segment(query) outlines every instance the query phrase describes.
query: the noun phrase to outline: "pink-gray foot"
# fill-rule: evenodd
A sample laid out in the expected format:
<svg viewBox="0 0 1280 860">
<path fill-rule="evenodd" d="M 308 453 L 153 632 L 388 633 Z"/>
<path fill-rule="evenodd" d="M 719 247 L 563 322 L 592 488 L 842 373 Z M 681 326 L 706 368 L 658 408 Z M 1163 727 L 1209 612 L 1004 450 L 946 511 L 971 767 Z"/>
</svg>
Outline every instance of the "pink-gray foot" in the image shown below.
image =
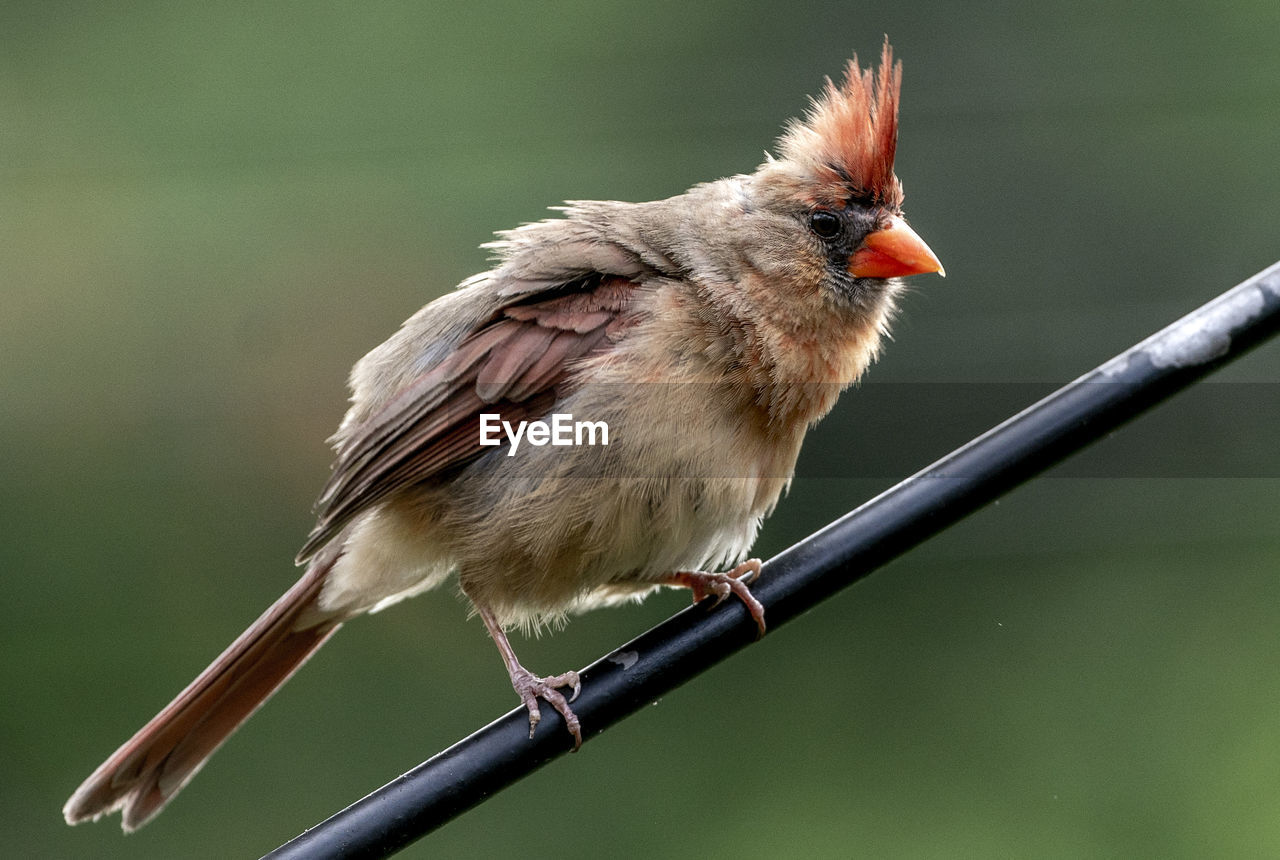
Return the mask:
<svg viewBox="0 0 1280 860">
<path fill-rule="evenodd" d="M 580 693 L 581 685 L 578 673 L 573 671 L 554 676 L 540 677 L 535 675 L 520 664 L 504 631 L 494 615 L 487 608 L 476 606 L 480 615 L 499 650 L 508 671 L 513 688 L 529 712 L 530 738 L 534 736 L 536 728 L 541 719 L 541 713 L 537 699 L 542 698 L 562 716 L 568 730 L 574 737 L 576 750 L 580 748 L 583 741 L 580 723 L 570 704 Z M 572 687 L 572 695 L 567 698 L 559 690 L 563 687 Z"/>
<path fill-rule="evenodd" d="M 692 590 L 694 602 L 699 602 L 706 597 L 715 595 L 717 605 L 732 593 L 740 599 L 756 622 L 758 629 L 758 638 L 764 635 L 766 631 L 763 605 L 753 596 L 748 586 L 761 574 L 761 560 L 749 559 L 736 566 L 733 570 L 721 573 L 689 571 L 670 574 L 663 582 L 669 585 L 688 588 Z"/>
</svg>

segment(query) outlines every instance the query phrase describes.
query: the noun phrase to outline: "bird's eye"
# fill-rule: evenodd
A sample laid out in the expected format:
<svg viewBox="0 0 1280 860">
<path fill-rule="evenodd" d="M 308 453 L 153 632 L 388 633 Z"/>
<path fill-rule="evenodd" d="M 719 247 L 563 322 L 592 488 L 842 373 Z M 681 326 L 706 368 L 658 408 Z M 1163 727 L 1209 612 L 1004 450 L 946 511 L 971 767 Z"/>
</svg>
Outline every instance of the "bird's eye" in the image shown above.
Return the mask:
<svg viewBox="0 0 1280 860">
<path fill-rule="evenodd" d="M 816 209 L 809 214 L 809 226 L 812 232 L 821 239 L 828 240 L 835 238 L 841 231 L 842 223 L 839 217 L 832 211 L 825 209 Z"/>
</svg>

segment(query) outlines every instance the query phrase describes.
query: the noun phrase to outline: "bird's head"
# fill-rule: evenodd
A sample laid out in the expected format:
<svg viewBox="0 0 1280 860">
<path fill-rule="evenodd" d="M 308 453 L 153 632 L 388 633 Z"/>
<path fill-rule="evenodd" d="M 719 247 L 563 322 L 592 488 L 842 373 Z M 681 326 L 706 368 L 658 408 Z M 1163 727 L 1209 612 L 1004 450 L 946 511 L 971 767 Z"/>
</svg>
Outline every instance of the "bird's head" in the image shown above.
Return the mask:
<svg viewBox="0 0 1280 860">
<path fill-rule="evenodd" d="M 886 40 L 878 69 L 860 69 L 856 56 L 849 63 L 844 81 L 838 86 L 830 80 L 803 120 L 792 121 L 778 143 L 778 158 L 771 158 L 750 177 L 755 200 L 764 201 L 775 225 L 775 243 L 792 247 L 777 248 L 776 259 L 805 260 L 810 283 L 816 280 L 827 298 L 863 311 L 884 303 L 892 291 L 888 280 L 918 273 L 944 272 L 938 258 L 902 218 L 903 188 L 894 172 L 901 65 L 893 62 L 891 48 Z"/>
</svg>

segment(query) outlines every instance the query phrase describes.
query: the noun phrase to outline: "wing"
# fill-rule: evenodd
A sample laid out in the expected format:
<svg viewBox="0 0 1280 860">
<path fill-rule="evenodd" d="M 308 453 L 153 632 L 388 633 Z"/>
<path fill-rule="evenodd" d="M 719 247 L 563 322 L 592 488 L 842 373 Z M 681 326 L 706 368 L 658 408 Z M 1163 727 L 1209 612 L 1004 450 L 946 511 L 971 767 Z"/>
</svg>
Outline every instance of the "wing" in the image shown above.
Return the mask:
<svg viewBox="0 0 1280 860">
<path fill-rule="evenodd" d="M 454 350 L 412 382 L 360 426 L 340 445 L 333 473 L 317 504 L 319 520 L 298 557 L 301 562 L 311 557 L 362 512 L 399 491 L 466 464 L 492 449 L 479 445 L 479 413 L 500 412 L 507 421 L 534 420 L 546 414 L 582 359 L 610 350 L 635 319 L 628 311 L 636 295 L 636 283 L 626 278 L 592 273 L 549 290 L 513 299 L 459 342 Z"/>
</svg>

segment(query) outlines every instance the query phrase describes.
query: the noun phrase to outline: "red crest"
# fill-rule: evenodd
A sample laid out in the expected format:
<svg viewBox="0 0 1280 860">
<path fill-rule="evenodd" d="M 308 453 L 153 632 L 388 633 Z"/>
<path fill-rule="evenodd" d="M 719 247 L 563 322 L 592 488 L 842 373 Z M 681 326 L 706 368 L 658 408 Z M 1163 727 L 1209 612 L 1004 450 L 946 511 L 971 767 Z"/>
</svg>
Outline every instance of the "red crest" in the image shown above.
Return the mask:
<svg viewBox="0 0 1280 860">
<path fill-rule="evenodd" d="M 815 100 L 804 121 L 793 121 L 780 141 L 779 148 L 783 158 L 807 167 L 823 189 L 822 197 L 862 199 L 898 210 L 902 202 L 902 188 L 893 170 L 897 136 L 898 100 L 901 82 L 901 63 L 893 63 L 891 48 L 886 38 L 878 70 L 860 69 L 856 55 L 848 64 L 845 80 L 838 87 L 828 78 L 822 97 Z"/>
</svg>

